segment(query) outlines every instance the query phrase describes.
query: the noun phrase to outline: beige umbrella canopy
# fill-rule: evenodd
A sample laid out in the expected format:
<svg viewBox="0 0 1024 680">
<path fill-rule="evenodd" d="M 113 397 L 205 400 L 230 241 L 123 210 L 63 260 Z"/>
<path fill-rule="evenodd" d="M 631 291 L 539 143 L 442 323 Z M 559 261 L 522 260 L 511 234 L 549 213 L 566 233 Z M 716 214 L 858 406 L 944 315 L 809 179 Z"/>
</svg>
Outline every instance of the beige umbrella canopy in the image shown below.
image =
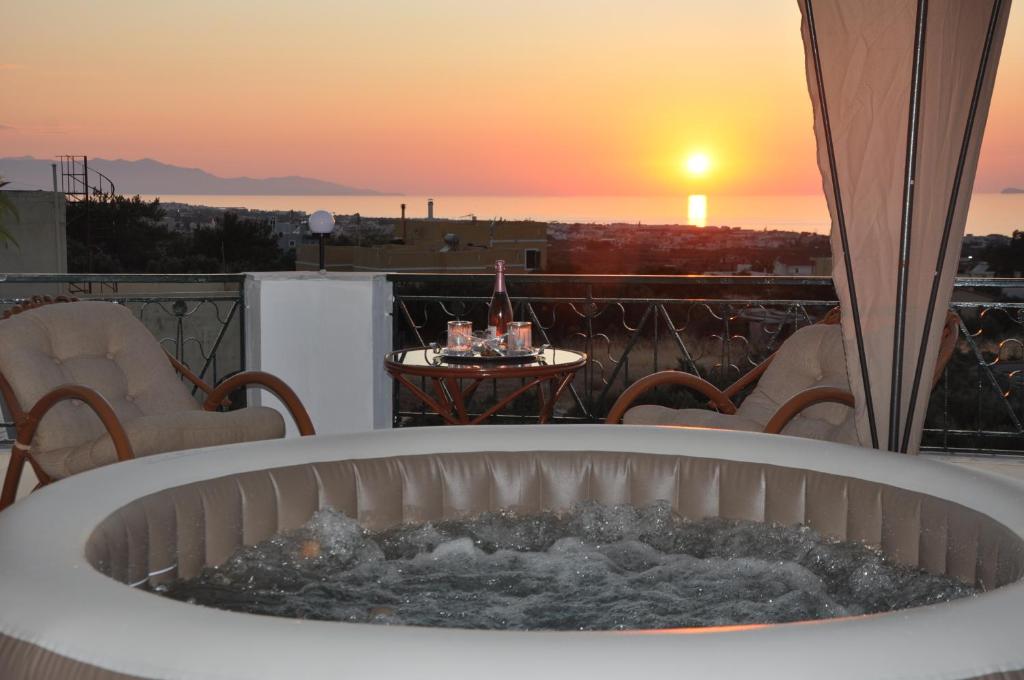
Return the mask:
<svg viewBox="0 0 1024 680">
<path fill-rule="evenodd" d="M 849 377 L 856 400 L 857 435 L 864 446 L 914 453 L 919 446 L 939 340 L 951 294 L 985 124 L 1011 0 L 800 0 L 808 82 L 814 113 L 819 165 L 832 220 L 833 275 L 843 312 L 842 323 Z"/>
</svg>

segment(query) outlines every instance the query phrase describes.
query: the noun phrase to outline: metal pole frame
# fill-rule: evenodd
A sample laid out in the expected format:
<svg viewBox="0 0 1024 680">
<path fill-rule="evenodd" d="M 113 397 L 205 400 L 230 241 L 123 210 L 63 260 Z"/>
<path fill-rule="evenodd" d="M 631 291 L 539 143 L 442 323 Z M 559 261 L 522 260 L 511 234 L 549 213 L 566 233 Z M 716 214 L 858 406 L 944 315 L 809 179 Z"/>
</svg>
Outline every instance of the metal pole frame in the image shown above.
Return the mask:
<svg viewBox="0 0 1024 680">
<path fill-rule="evenodd" d="M 900 444 L 904 346 L 906 323 L 907 292 L 909 273 L 909 258 L 913 217 L 914 187 L 916 181 L 918 133 L 920 122 L 921 92 L 928 4 L 927 0 L 918 0 L 915 27 L 913 67 L 911 77 L 906 156 L 897 281 L 897 296 L 894 320 L 893 352 L 891 382 L 888 445 L 889 450 L 897 451 Z"/>
<path fill-rule="evenodd" d="M 985 81 L 991 51 L 1003 4 L 1003 0 L 994 0 L 992 10 L 964 131 L 941 240 L 936 262 L 911 393 L 908 404 L 907 425 L 903 435 L 900 451 L 904 453 L 908 451 L 912 423 L 917 403 L 925 356 L 929 341 L 942 272 L 944 268 L 953 222 L 958 202 L 962 178 L 974 130 L 975 119 Z"/>
<path fill-rule="evenodd" d="M 94 271 L 94 258 L 92 240 L 92 226 L 89 208 L 88 163 L 88 157 L 84 155 L 82 163 L 83 167 L 84 216 L 86 227 L 87 265 L 90 273 Z M 92 293 L 91 284 L 88 292 Z"/>
<path fill-rule="evenodd" d="M 850 296 L 857 348 L 864 391 L 870 431 L 872 447 L 878 448 L 878 436 L 872 394 L 866 360 L 863 335 L 855 283 L 849 249 L 845 218 L 837 172 L 833 138 L 824 86 L 818 42 L 811 0 L 804 0 L 806 16 L 814 66 L 816 83 L 819 99 L 833 191 L 837 214 L 837 220 L 843 252 L 843 257 Z"/>
</svg>

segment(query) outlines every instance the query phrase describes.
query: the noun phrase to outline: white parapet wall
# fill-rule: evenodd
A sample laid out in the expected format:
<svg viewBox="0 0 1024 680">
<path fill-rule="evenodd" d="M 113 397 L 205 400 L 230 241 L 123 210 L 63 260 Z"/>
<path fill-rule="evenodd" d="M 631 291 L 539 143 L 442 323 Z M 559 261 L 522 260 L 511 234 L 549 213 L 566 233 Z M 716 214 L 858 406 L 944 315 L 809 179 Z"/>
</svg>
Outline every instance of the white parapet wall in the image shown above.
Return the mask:
<svg viewBox="0 0 1024 680">
<path fill-rule="evenodd" d="M 6 274 L 43 272 L 63 274 L 67 271 L 66 207 L 64 193 L 44 191 L 14 191 L 4 190 L 4 195 L 13 205 L 17 213 L 17 218 L 8 218 L 3 225 L 15 239 L 15 243 L 0 243 L 0 280 L 4 280 Z M 31 283 L 25 284 L 3 283 L 2 296 L 9 299 L 37 295 L 58 295 L 66 292 L 61 284 L 51 283 Z"/>
<path fill-rule="evenodd" d="M 294 389 L 307 408 L 318 434 L 346 433 L 391 427 L 392 399 L 392 382 L 383 369 L 383 358 L 392 346 L 392 286 L 383 273 L 348 273 L 274 272 L 247 274 L 245 288 L 246 365 L 248 369 L 265 371 L 280 377 Z M 249 403 L 274 407 L 284 413 L 288 429 L 287 436 L 297 436 L 296 428 L 279 400 L 262 390 L 249 390 Z"/>
</svg>

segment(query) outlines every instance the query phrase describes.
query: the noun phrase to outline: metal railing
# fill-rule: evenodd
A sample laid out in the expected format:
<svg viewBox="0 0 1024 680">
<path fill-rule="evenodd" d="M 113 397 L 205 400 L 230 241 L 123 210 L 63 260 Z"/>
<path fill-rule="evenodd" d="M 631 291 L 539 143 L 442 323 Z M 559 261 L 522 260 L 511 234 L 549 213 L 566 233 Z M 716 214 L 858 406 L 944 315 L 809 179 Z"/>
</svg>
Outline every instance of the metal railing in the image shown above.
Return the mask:
<svg viewBox="0 0 1024 680">
<path fill-rule="evenodd" d="M 116 187 L 111 179 L 94 168 L 89 168 L 88 156 L 62 155 L 57 157 L 60 171 L 60 188 L 68 201 L 75 201 L 87 199 L 94 195 L 115 195 Z"/>
<path fill-rule="evenodd" d="M 669 367 L 693 372 L 720 386 L 726 386 L 772 353 L 795 329 L 814 322 L 837 303 L 831 279 L 821 277 L 509 275 L 509 285 L 518 318 L 532 320 L 537 341 L 584 350 L 589 359 L 558 406 L 556 422 L 600 422 L 622 389 L 643 376 Z M 955 353 L 930 400 L 924 438 L 925 449 L 1024 454 L 1024 279 L 957 279 L 952 306 L 961 318 L 960 336 Z M 95 293 L 78 297 L 113 301 L 126 305 L 145 323 L 168 351 L 210 383 L 245 369 L 244 275 L 207 274 L 9 274 L 0 276 L 0 311 L 35 294 L 58 295 L 93 284 Z M 440 341 L 448 319 L 469 319 L 483 327 L 493 279 L 489 275 L 393 274 L 393 347 L 400 348 Z M 433 422 L 420 403 L 401 390 L 395 390 L 394 417 L 395 426 Z M 702 401 L 682 390 L 663 390 L 652 395 L 657 402 L 676 407 L 702 407 Z M 498 420 L 528 422 L 533 411 L 527 397 L 517 410 L 504 413 Z M 477 394 L 480 411 L 503 387 L 493 382 Z"/>
<path fill-rule="evenodd" d="M 215 384 L 235 373 L 245 369 L 245 333 L 244 274 L 0 274 L 0 313 L 36 295 L 66 296 L 115 302 L 129 308 L 149 329 L 168 352 L 208 383 Z M 14 431 L 5 411 L 0 427 L 0 440 Z M 82 294 L 91 288 L 94 294 Z"/>
<path fill-rule="evenodd" d="M 556 412 L 555 422 L 600 422 L 621 391 L 643 375 L 669 368 L 692 372 L 723 388 L 768 357 L 797 328 L 815 322 L 838 303 L 830 277 L 725 276 L 627 276 L 515 275 L 507 277 L 517 317 L 532 321 L 539 341 L 585 351 L 589 359 Z M 930 399 L 923 443 L 925 450 L 1024 454 L 1024 279 L 957 279 L 952 308 L 960 316 L 960 335 L 954 355 Z M 389 274 L 394 287 L 393 339 L 395 349 L 441 341 L 448 319 L 469 319 L 483 327 L 493 278 L 487 275 Z M 395 390 L 394 426 L 434 422 L 427 411 L 411 395 Z M 683 390 L 655 391 L 652 402 L 677 407 L 702 407 L 701 400 Z M 504 416 L 505 420 L 527 420 L 530 403 Z M 489 389 L 492 398 L 503 388 L 494 382 Z"/>
</svg>

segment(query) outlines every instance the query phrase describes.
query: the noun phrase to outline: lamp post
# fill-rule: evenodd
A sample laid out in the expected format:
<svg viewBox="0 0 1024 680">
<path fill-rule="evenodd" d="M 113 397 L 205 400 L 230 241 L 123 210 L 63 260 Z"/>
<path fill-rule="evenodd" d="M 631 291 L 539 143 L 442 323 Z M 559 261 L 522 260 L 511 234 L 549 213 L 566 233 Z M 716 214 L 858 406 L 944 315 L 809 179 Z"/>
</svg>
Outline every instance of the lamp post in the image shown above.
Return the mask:
<svg viewBox="0 0 1024 680">
<path fill-rule="evenodd" d="M 321 273 L 326 273 L 325 260 L 325 241 L 326 235 L 332 232 L 334 228 L 335 222 L 334 216 L 329 212 L 324 210 L 317 210 L 309 218 L 308 223 L 311 232 L 317 234 L 319 238 L 319 268 Z"/>
</svg>

